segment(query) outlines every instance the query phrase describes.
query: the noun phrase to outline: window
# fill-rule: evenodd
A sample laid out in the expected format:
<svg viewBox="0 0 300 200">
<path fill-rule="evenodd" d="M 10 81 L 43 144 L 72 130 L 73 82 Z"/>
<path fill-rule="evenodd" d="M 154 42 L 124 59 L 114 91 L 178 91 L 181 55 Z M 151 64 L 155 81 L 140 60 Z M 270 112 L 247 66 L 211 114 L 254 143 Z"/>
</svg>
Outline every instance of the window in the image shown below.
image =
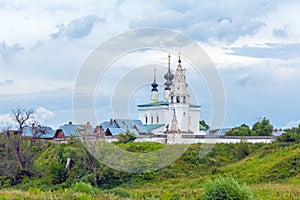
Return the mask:
<svg viewBox="0 0 300 200">
<path fill-rule="evenodd" d="M 157 116 L 157 123 L 159 123 L 159 116 Z"/>
<path fill-rule="evenodd" d="M 148 122 L 148 118 L 149 117 L 145 116 L 145 121 L 146 125 Z"/>
<path fill-rule="evenodd" d="M 153 116 L 151 116 L 151 124 L 153 124 Z"/>
<path fill-rule="evenodd" d="M 180 97 L 178 95 L 176 98 L 176 103 L 180 103 Z"/>
<path fill-rule="evenodd" d="M 174 101 L 174 97 L 172 95 L 171 97 L 171 103 L 175 102 Z"/>
<path fill-rule="evenodd" d="M 183 103 L 186 103 L 186 96 L 183 96 Z"/>
</svg>

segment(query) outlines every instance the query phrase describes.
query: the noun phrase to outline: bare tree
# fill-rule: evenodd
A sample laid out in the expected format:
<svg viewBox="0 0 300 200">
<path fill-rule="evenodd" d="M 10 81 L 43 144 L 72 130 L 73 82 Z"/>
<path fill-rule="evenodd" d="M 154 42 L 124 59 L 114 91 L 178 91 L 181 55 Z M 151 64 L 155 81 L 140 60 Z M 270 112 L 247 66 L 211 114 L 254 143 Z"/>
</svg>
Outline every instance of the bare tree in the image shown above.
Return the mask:
<svg viewBox="0 0 300 200">
<path fill-rule="evenodd" d="M 23 127 L 26 125 L 29 120 L 33 118 L 33 110 L 31 109 L 21 108 L 17 108 L 12 110 L 12 115 L 15 121 L 18 123 L 19 129 L 18 135 L 16 143 L 16 149 L 15 154 L 17 162 L 21 170 L 22 169 L 24 168 L 23 163 L 21 157 L 21 143 L 23 131 Z"/>
</svg>

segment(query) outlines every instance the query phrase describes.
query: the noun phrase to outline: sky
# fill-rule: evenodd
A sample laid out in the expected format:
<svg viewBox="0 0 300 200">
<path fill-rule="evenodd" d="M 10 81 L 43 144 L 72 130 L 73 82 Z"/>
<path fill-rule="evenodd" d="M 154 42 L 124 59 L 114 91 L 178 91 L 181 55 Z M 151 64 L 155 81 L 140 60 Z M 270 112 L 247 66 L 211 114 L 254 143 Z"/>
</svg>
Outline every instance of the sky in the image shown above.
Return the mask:
<svg viewBox="0 0 300 200">
<path fill-rule="evenodd" d="M 79 72 L 85 61 L 95 48 L 111 38 L 130 30 L 147 27 L 154 27 L 173 30 L 185 35 L 197 42 L 210 57 L 218 71 L 223 82 L 226 96 L 226 113 L 224 127 L 233 127 L 245 123 L 250 125 L 266 116 L 276 128 L 296 127 L 300 120 L 300 93 L 298 88 L 300 84 L 300 3 L 296 0 L 279 1 L 271 0 L 243 1 L 224 0 L 200 1 L 196 0 L 150 1 L 81 1 L 71 0 L 67 1 L 49 0 L 40 1 L 26 0 L 0 0 L 0 127 L 14 126 L 14 121 L 10 118 L 11 110 L 17 107 L 32 108 L 35 112 L 35 117 L 41 124 L 51 126 L 55 129 L 61 125 L 74 120 L 72 107 L 74 86 Z M 112 112 L 111 85 L 116 85 L 127 72 L 128 66 L 139 66 L 154 65 L 161 66 L 158 76 L 159 90 L 163 91 L 163 71 L 167 65 L 167 52 L 156 50 L 130 52 L 113 63 L 111 72 L 106 74 L 104 83 L 100 82 L 95 94 L 95 111 L 99 123 L 117 114 Z M 187 61 L 181 62 L 187 70 L 187 79 L 196 101 L 201 107 L 201 118 L 209 123 L 211 119 L 211 97 L 203 79 L 193 73 Z M 137 118 L 136 104 L 145 103 L 151 99 L 150 85 L 153 75 L 147 72 L 148 79 L 141 85 L 136 85 L 129 98 L 128 107 L 130 117 Z M 171 62 L 173 71 L 177 64 L 177 55 L 173 53 Z M 105 84 L 109 85 L 104 90 L 98 89 Z M 135 82 L 128 81 L 123 83 L 129 85 Z M 180 50 L 184 58 L 184 49 Z M 113 94 L 122 98 L 122 94 Z"/>
</svg>

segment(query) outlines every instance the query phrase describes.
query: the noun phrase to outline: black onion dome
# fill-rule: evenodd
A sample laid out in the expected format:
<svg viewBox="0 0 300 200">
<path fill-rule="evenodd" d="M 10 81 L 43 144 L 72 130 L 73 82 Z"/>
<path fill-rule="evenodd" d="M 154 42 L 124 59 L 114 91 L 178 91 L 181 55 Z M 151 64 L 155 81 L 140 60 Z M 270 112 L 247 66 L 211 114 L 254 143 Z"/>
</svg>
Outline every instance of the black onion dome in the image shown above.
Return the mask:
<svg viewBox="0 0 300 200">
<path fill-rule="evenodd" d="M 154 91 L 158 92 L 157 88 L 152 88 L 151 91 L 153 92 Z"/>
<path fill-rule="evenodd" d="M 159 85 L 155 82 L 154 81 L 151 85 L 152 87 L 157 88 L 158 86 Z"/>
<path fill-rule="evenodd" d="M 154 82 L 150 85 L 152 86 L 152 90 L 150 91 L 159 91 L 157 90 L 158 84 L 155 82 Z"/>
</svg>

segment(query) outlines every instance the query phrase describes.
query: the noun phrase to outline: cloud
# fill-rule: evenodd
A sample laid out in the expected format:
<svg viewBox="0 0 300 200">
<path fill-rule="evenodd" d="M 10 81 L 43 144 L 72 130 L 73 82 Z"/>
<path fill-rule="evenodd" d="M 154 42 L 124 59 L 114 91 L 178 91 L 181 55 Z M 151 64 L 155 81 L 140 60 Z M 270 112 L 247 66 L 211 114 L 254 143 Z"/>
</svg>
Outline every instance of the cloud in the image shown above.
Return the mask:
<svg viewBox="0 0 300 200">
<path fill-rule="evenodd" d="M 38 107 L 34 112 L 32 116 L 34 117 L 28 121 L 28 123 L 32 123 L 32 122 L 36 121 L 41 124 L 42 124 L 52 119 L 55 115 L 52 111 L 48 110 L 47 109 L 43 107 Z M 15 128 L 17 127 L 17 123 L 14 119 L 12 115 L 7 113 L 8 114 L 4 114 L 0 115 L 0 128 Z"/>
<path fill-rule="evenodd" d="M 65 36 L 69 38 L 75 39 L 83 37 L 88 35 L 92 30 L 95 24 L 100 22 L 103 23 L 107 21 L 103 18 L 99 18 L 98 16 L 94 15 L 89 15 L 84 17 L 75 19 L 70 22 L 70 23 L 66 25 L 62 24 L 57 26 L 59 30 L 55 33 L 53 33 L 50 35 L 52 38 L 56 38 L 60 36 Z"/>
<path fill-rule="evenodd" d="M 236 1 L 226 1 L 200 2 L 202 3 L 192 1 L 193 2 L 190 6 L 182 8 L 182 2 L 175 2 L 175 6 L 173 1 L 168 4 L 164 4 L 150 12 L 145 12 L 143 18 L 139 18 L 131 20 L 130 27 L 134 28 L 143 26 L 150 27 L 157 27 L 168 28 L 178 30 L 190 36 L 194 39 L 204 42 L 215 40 L 223 41 L 231 43 L 241 36 L 250 36 L 255 34 L 263 27 L 267 24 L 260 18 L 268 13 L 269 13 L 275 5 L 274 1 L 263 0 L 254 3 L 251 1 L 242 2 Z"/>
<path fill-rule="evenodd" d="M 288 59 L 299 58 L 300 47 L 300 43 L 285 44 L 267 43 L 266 42 L 265 47 L 255 47 L 245 46 L 241 47 L 231 48 L 232 51 L 227 54 L 234 55 L 238 55 L 250 57 L 259 58 L 273 58 L 286 60 Z"/>
<path fill-rule="evenodd" d="M 273 29 L 273 35 L 277 37 L 283 38 L 287 38 L 288 36 L 288 34 L 286 30 L 284 29 L 278 28 L 280 29 Z"/>
<path fill-rule="evenodd" d="M 254 79 L 253 81 L 253 76 L 249 75 L 245 75 L 247 76 L 244 76 L 240 78 L 235 82 L 237 86 L 244 86 L 256 84 L 255 83 Z"/>
<path fill-rule="evenodd" d="M 43 107 L 40 107 L 36 109 L 34 113 L 34 119 L 40 123 L 44 123 L 45 122 L 48 120 L 49 120 L 55 116 L 55 115 L 52 111 L 48 110 L 47 109 Z"/>
<path fill-rule="evenodd" d="M 289 122 L 287 122 L 289 123 L 285 125 L 284 128 L 285 130 L 285 128 L 289 128 L 298 127 L 299 123 L 300 125 L 300 120 L 293 120 Z"/>
<path fill-rule="evenodd" d="M 11 46 L 6 45 L 6 44 L 4 41 L 0 43 L 0 54 L 4 60 L 8 59 L 10 55 L 11 55 L 20 51 L 24 49 L 23 47 L 22 47 L 18 44 L 17 43 Z"/>
<path fill-rule="evenodd" d="M 0 86 L 4 86 L 11 85 L 13 82 L 13 80 L 9 79 L 5 79 L 7 80 L 0 81 Z"/>
<path fill-rule="evenodd" d="M 11 115 L 12 114 L 3 114 L 1 115 L 0 116 L 0 131 L 2 131 L 2 129 L 13 128 L 17 125 L 15 119 L 14 121 Z"/>
</svg>

